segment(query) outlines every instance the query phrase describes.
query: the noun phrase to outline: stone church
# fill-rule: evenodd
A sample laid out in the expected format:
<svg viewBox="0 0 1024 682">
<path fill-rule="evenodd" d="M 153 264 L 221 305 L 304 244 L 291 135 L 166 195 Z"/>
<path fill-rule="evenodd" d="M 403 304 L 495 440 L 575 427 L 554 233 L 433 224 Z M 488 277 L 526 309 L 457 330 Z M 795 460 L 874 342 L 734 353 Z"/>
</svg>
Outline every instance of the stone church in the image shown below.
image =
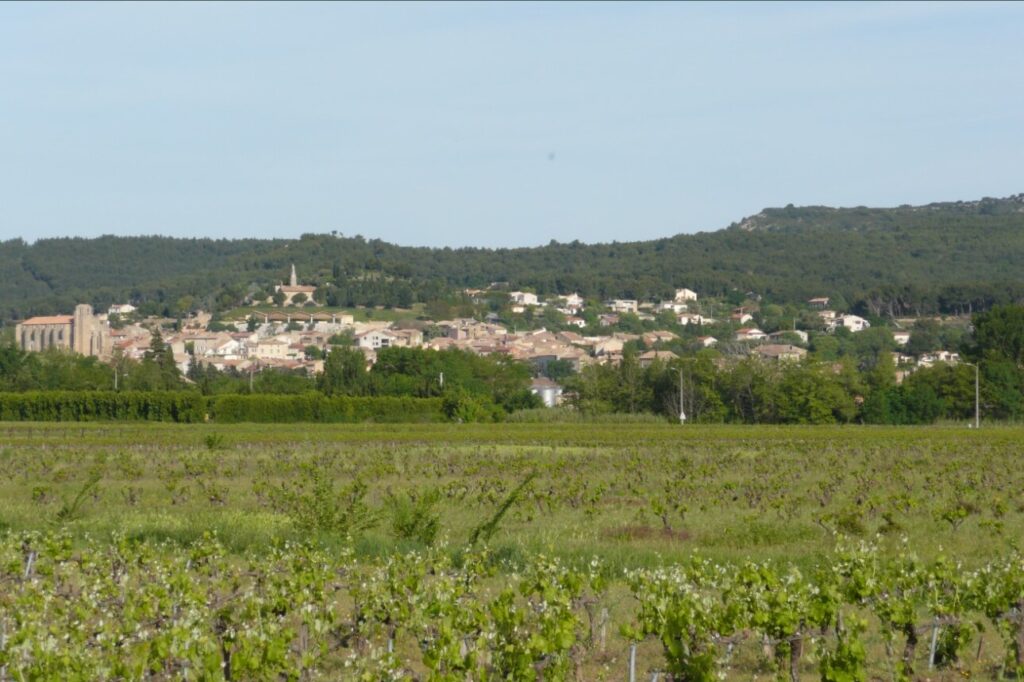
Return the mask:
<svg viewBox="0 0 1024 682">
<path fill-rule="evenodd" d="M 293 298 L 300 293 L 304 295 L 307 301 L 311 301 L 316 290 L 316 286 L 299 285 L 297 275 L 294 264 L 292 264 L 289 284 L 285 285 L 283 284 L 275 287 L 275 291 L 284 294 L 283 306 L 295 305 Z"/>
<path fill-rule="evenodd" d="M 95 315 L 91 306 L 87 304 L 81 304 L 75 307 L 74 314 L 70 315 L 43 316 L 30 318 L 16 325 L 15 333 L 18 346 L 25 351 L 41 351 L 51 348 L 68 350 L 87 356 L 109 357 L 111 353 L 111 340 L 109 327 Z"/>
</svg>

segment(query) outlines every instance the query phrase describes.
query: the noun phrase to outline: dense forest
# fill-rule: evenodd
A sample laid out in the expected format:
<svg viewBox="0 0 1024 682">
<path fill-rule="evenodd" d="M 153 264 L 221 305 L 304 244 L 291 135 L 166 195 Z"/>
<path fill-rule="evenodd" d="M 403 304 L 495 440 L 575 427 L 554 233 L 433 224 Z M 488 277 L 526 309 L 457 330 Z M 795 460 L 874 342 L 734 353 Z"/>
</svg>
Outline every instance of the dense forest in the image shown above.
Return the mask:
<svg viewBox="0 0 1024 682">
<path fill-rule="evenodd" d="M 180 307 L 231 308 L 251 295 L 264 296 L 295 264 L 303 280 L 318 286 L 317 297 L 324 303 L 342 306 L 367 305 L 401 306 L 447 298 L 460 288 L 485 286 L 496 281 L 542 294 L 577 291 L 588 297 L 646 298 L 667 296 L 674 287 L 686 286 L 708 296 L 752 291 L 773 302 L 794 302 L 822 294 L 843 300 L 854 310 L 876 316 L 974 312 L 998 304 L 1024 301 L 1024 194 L 1007 198 L 880 209 L 862 208 L 792 207 L 767 209 L 722 230 L 641 242 L 614 242 L 609 244 L 557 243 L 531 248 L 503 249 L 405 247 L 343 234 L 305 235 L 296 240 L 231 240 L 119 237 L 43 239 L 30 244 L 19 239 L 0 243 L 0 321 L 69 310 L 82 300 L 102 308 L 114 302 L 134 302 L 148 312 L 174 314 Z"/>
</svg>

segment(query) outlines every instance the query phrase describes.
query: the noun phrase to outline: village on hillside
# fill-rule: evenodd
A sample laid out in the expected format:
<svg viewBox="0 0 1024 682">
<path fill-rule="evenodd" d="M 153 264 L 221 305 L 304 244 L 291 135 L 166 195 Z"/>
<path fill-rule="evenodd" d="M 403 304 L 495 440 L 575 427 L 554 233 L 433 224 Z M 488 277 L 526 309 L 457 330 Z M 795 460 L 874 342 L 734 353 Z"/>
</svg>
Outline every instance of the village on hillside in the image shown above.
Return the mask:
<svg viewBox="0 0 1024 682">
<path fill-rule="evenodd" d="M 506 309 L 468 317 L 430 319 L 428 315 L 397 316 L 393 319 L 356 319 L 355 311 L 329 310 L 313 300 L 316 287 L 300 284 L 293 264 L 288 282 L 275 286 L 273 298 L 250 302 L 250 309 L 223 319 L 199 310 L 180 320 L 141 316 L 131 303 L 113 305 L 105 312 L 95 313 L 90 305 L 79 304 L 71 314 L 28 318 L 15 327 L 16 344 L 24 351 L 63 349 L 109 361 L 119 358 L 141 360 L 148 351 L 157 330 L 183 376 L 194 366 L 252 375 L 269 368 L 318 375 L 332 346 L 357 347 L 372 367 L 381 348 L 459 349 L 482 355 L 496 354 L 532 365 L 535 377 L 533 390 L 549 405 L 558 404 L 561 392 L 557 379 L 592 364 L 619 364 L 629 343 L 637 350 L 637 362 L 642 368 L 706 348 L 716 348 L 719 363 L 752 356 L 768 362 L 797 362 L 804 359 L 822 336 L 862 333 L 872 326 L 864 317 L 835 310 L 829 297 L 811 297 L 787 328 L 762 331 L 771 317 L 755 293 L 749 291 L 743 305 L 731 306 L 719 300 L 703 301 L 696 291 L 680 287 L 671 300 L 649 301 L 618 299 L 590 302 L 575 293 L 543 298 L 528 291 L 501 291 L 502 285 L 462 291 L 466 301 L 480 306 L 499 290 Z M 913 350 L 912 339 L 922 320 L 902 319 L 883 329 L 890 335 L 897 382 L 916 369 L 940 363 L 958 364 L 959 354 L 932 341 Z M 360 316 L 372 318 L 373 309 Z"/>
</svg>

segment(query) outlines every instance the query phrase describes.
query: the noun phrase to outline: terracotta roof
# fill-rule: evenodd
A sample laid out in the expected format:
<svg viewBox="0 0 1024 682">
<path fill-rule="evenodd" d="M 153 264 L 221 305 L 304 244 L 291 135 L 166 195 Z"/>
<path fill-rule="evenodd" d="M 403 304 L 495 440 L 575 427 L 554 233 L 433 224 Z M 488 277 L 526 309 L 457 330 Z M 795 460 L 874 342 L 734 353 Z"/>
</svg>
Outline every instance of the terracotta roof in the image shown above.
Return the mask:
<svg viewBox="0 0 1024 682">
<path fill-rule="evenodd" d="M 74 319 L 72 315 L 57 315 L 55 316 L 39 316 L 28 319 L 21 323 L 24 325 L 36 325 L 59 324 L 67 324 L 72 323 Z"/>
</svg>

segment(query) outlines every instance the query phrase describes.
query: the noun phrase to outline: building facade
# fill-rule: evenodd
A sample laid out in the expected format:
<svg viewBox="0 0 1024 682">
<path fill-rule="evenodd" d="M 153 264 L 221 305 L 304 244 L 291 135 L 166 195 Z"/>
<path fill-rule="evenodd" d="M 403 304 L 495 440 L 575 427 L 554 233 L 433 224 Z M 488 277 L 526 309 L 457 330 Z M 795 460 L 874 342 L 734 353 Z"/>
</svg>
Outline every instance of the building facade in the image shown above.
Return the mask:
<svg viewBox="0 0 1024 682">
<path fill-rule="evenodd" d="M 34 317 L 16 325 L 15 334 L 18 345 L 23 351 L 38 352 L 53 348 L 72 351 L 85 356 L 109 357 L 111 350 L 110 328 L 94 314 L 92 307 L 87 304 L 79 304 L 72 315 L 62 315 Z"/>
</svg>

